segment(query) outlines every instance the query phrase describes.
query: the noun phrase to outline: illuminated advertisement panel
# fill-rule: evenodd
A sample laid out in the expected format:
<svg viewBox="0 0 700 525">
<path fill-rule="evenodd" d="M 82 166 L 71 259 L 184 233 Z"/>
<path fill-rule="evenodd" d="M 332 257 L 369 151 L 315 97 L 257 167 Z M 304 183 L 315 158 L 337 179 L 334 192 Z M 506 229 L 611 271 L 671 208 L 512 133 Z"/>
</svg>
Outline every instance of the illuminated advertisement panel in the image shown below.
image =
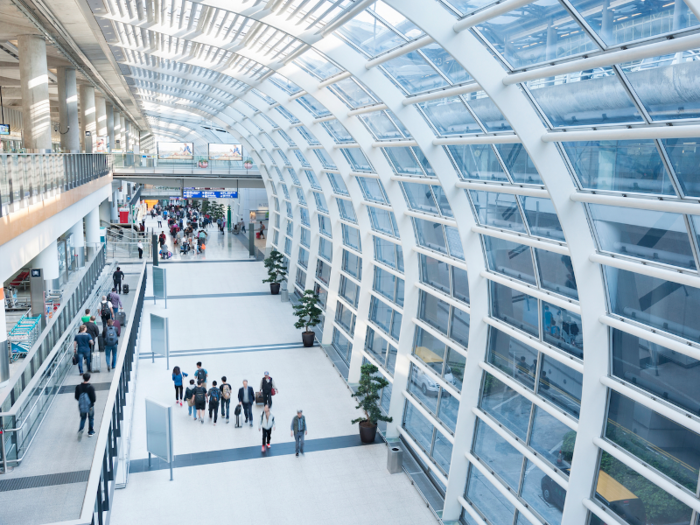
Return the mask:
<svg viewBox="0 0 700 525">
<path fill-rule="evenodd" d="M 226 161 L 242 161 L 243 156 L 242 153 L 242 146 L 239 144 L 209 144 L 209 160 Z"/>
<path fill-rule="evenodd" d="M 193 160 L 193 143 L 167 142 L 169 143 L 162 142 L 158 142 L 157 146 L 158 150 L 158 158 L 162 159 L 181 160 Z"/>
</svg>

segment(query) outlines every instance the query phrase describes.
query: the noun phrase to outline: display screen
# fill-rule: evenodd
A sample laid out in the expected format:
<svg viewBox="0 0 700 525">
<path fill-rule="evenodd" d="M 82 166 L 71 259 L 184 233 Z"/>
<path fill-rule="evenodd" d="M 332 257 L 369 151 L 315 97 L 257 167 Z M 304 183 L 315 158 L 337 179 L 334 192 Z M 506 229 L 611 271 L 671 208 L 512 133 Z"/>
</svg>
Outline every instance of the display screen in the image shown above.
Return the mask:
<svg viewBox="0 0 700 525">
<path fill-rule="evenodd" d="M 157 146 L 158 150 L 158 158 L 163 159 L 168 159 L 193 160 L 193 143 L 182 143 L 176 142 L 170 143 L 158 142 Z"/>
<path fill-rule="evenodd" d="M 205 198 L 209 199 L 220 198 L 226 198 L 233 199 L 237 198 L 237 191 L 230 191 L 223 188 L 183 188 L 183 198 Z"/>
<path fill-rule="evenodd" d="M 10 135 L 10 125 L 8 124 L 0 124 L 0 135 Z"/>
<path fill-rule="evenodd" d="M 228 161 L 241 161 L 243 157 L 242 152 L 242 146 L 239 144 L 209 144 L 209 160 Z"/>
<path fill-rule="evenodd" d="M 94 153 L 108 153 L 109 147 L 109 136 L 104 136 L 102 137 L 97 137 L 95 141 L 95 146 L 93 150 Z"/>
</svg>

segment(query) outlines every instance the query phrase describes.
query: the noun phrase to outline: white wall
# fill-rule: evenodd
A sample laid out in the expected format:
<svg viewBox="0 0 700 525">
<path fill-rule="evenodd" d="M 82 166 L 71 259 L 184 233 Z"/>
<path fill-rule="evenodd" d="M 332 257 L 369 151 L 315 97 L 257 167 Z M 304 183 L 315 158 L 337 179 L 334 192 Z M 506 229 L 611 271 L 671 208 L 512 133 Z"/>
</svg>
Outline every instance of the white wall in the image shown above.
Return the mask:
<svg viewBox="0 0 700 525">
<path fill-rule="evenodd" d="M 266 190 L 263 188 L 245 188 L 239 190 L 239 198 L 236 200 L 223 199 L 222 201 L 231 201 L 233 223 L 237 222 L 242 216 L 247 225 L 250 209 L 256 210 L 260 208 L 268 208 L 268 202 Z"/>
</svg>

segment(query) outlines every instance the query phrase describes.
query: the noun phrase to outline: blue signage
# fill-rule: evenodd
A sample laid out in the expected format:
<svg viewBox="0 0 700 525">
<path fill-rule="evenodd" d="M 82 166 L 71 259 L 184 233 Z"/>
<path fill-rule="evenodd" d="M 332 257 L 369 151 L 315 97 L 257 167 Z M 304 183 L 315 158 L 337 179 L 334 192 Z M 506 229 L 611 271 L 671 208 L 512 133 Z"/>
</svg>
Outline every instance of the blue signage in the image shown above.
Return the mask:
<svg viewBox="0 0 700 525">
<path fill-rule="evenodd" d="M 185 188 L 183 191 L 183 198 L 195 198 L 218 199 L 235 199 L 239 196 L 237 191 L 213 190 L 203 190 L 191 188 Z"/>
</svg>

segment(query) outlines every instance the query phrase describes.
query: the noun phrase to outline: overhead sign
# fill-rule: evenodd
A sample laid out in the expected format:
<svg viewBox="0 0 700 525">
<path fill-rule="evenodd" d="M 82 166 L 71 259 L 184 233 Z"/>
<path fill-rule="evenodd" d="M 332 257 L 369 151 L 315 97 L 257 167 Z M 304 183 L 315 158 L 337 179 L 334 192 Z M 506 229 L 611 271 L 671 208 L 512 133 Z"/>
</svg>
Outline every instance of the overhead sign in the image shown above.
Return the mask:
<svg viewBox="0 0 700 525">
<path fill-rule="evenodd" d="M 157 146 L 158 150 L 158 158 L 163 159 L 193 160 L 193 143 L 181 143 L 177 142 L 171 143 L 158 142 Z"/>
<path fill-rule="evenodd" d="M 242 153 L 242 146 L 239 144 L 209 144 L 209 160 L 228 161 L 242 161 L 243 156 Z"/>
<path fill-rule="evenodd" d="M 0 135 L 7 136 L 11 134 L 10 125 L 8 124 L 0 124 Z"/>
<path fill-rule="evenodd" d="M 218 189 L 210 188 L 184 188 L 182 194 L 182 198 L 200 198 L 213 199 L 217 198 L 222 199 L 222 198 L 235 199 L 239 196 L 237 191 L 229 191 L 222 188 Z"/>
</svg>

